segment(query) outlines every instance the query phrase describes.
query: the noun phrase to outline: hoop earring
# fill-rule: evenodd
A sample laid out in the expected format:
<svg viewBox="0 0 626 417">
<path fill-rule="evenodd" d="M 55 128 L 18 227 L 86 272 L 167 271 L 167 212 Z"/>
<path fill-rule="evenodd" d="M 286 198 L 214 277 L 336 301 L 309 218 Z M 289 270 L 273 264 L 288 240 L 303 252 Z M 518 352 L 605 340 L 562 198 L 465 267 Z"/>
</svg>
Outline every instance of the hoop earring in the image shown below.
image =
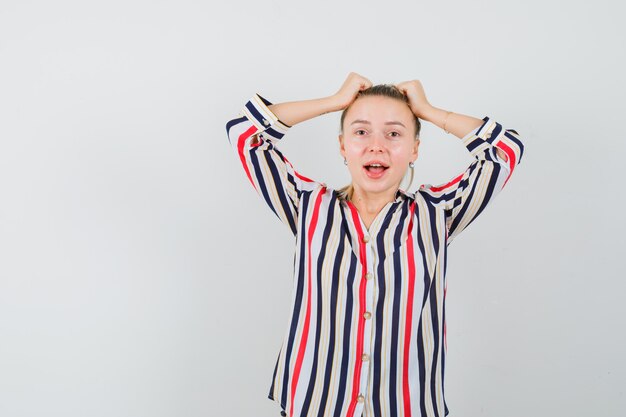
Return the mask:
<svg viewBox="0 0 626 417">
<path fill-rule="evenodd" d="M 414 177 L 414 164 L 413 162 L 409 162 L 410 174 L 410 180 L 408 184 L 407 184 L 405 188 L 399 187 L 406 191 L 408 191 L 410 188 L 412 184 Z M 402 185 L 402 181 L 401 184 L 399 185 Z M 404 182 L 404 177 L 403 180 Z"/>
</svg>

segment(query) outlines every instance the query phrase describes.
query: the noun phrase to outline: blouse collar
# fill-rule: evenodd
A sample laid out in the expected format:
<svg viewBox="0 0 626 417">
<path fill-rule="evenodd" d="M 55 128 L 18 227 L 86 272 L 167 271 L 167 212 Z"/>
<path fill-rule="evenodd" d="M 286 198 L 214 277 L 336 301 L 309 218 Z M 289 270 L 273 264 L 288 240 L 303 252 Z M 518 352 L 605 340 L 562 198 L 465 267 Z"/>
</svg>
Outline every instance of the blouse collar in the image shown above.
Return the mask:
<svg viewBox="0 0 626 417">
<path fill-rule="evenodd" d="M 415 197 L 415 195 L 406 191 L 402 189 L 398 189 L 395 196 L 395 201 L 398 202 L 408 198 L 409 199 L 414 199 Z"/>
<path fill-rule="evenodd" d="M 410 193 L 404 190 L 399 188 L 396 192 L 394 202 L 399 202 L 403 201 L 407 199 L 411 199 L 411 200 L 415 199 L 415 195 L 414 193 Z M 340 193 L 339 195 L 340 199 L 347 201 Z"/>
</svg>

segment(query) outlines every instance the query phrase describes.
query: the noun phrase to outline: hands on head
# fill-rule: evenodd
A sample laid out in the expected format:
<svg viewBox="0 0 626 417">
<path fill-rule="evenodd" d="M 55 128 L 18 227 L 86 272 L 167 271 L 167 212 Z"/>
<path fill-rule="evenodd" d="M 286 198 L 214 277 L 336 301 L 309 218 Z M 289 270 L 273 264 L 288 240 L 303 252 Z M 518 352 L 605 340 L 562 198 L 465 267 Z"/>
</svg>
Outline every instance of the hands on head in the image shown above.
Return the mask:
<svg viewBox="0 0 626 417">
<path fill-rule="evenodd" d="M 371 87 L 373 84 L 369 79 L 351 71 L 338 92 L 333 95 L 340 110 L 347 108 L 356 98 L 359 92 Z M 394 84 L 408 99 L 411 111 L 419 118 L 423 119 L 427 109 L 432 107 L 427 99 L 422 85 L 419 80 L 412 80 Z"/>
</svg>

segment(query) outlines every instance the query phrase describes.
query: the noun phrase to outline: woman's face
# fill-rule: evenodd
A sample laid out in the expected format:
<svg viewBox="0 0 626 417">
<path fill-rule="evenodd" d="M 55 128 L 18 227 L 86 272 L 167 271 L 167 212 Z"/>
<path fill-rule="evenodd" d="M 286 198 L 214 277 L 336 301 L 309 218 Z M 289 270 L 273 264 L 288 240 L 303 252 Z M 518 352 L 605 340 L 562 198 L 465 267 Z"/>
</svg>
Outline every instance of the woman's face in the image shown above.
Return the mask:
<svg viewBox="0 0 626 417">
<path fill-rule="evenodd" d="M 409 162 L 417 160 L 419 140 L 415 140 L 415 132 L 414 117 L 408 105 L 398 100 L 383 96 L 363 96 L 354 101 L 345 116 L 343 128 L 343 134 L 339 135 L 340 149 L 342 155 L 347 161 L 347 165 L 351 175 L 354 186 L 368 193 L 395 193 L 405 175 Z M 377 163 L 382 167 L 371 166 Z"/>
</svg>

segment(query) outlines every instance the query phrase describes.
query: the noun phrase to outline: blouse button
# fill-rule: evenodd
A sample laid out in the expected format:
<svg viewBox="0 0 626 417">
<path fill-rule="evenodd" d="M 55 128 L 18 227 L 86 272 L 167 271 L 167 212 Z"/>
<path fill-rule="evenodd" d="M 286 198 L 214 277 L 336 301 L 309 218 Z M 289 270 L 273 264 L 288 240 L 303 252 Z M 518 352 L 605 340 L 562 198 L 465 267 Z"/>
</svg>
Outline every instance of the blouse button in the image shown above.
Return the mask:
<svg viewBox="0 0 626 417">
<path fill-rule="evenodd" d="M 371 317 L 371 313 L 367 311 L 363 314 L 363 317 L 366 319 L 370 319 Z"/>
<path fill-rule="evenodd" d="M 491 136 L 491 132 L 490 132 L 486 134 L 486 138 L 489 139 Z"/>
<path fill-rule="evenodd" d="M 368 272 L 365 277 L 369 280 L 373 278 L 373 274 L 370 272 Z"/>
<path fill-rule="evenodd" d="M 363 395 L 359 395 L 357 398 L 357 401 L 360 403 L 364 402 L 364 397 Z"/>
<path fill-rule="evenodd" d="M 263 119 L 262 121 L 265 126 L 268 126 L 269 124 L 269 123 L 267 119 Z"/>
<path fill-rule="evenodd" d="M 362 360 L 364 361 L 368 361 L 369 359 L 369 355 L 367 354 L 363 354 L 362 356 Z"/>
<path fill-rule="evenodd" d="M 364 235 L 366 236 L 363 236 L 363 242 L 365 243 L 369 242 L 370 238 L 368 235 Z"/>
</svg>

